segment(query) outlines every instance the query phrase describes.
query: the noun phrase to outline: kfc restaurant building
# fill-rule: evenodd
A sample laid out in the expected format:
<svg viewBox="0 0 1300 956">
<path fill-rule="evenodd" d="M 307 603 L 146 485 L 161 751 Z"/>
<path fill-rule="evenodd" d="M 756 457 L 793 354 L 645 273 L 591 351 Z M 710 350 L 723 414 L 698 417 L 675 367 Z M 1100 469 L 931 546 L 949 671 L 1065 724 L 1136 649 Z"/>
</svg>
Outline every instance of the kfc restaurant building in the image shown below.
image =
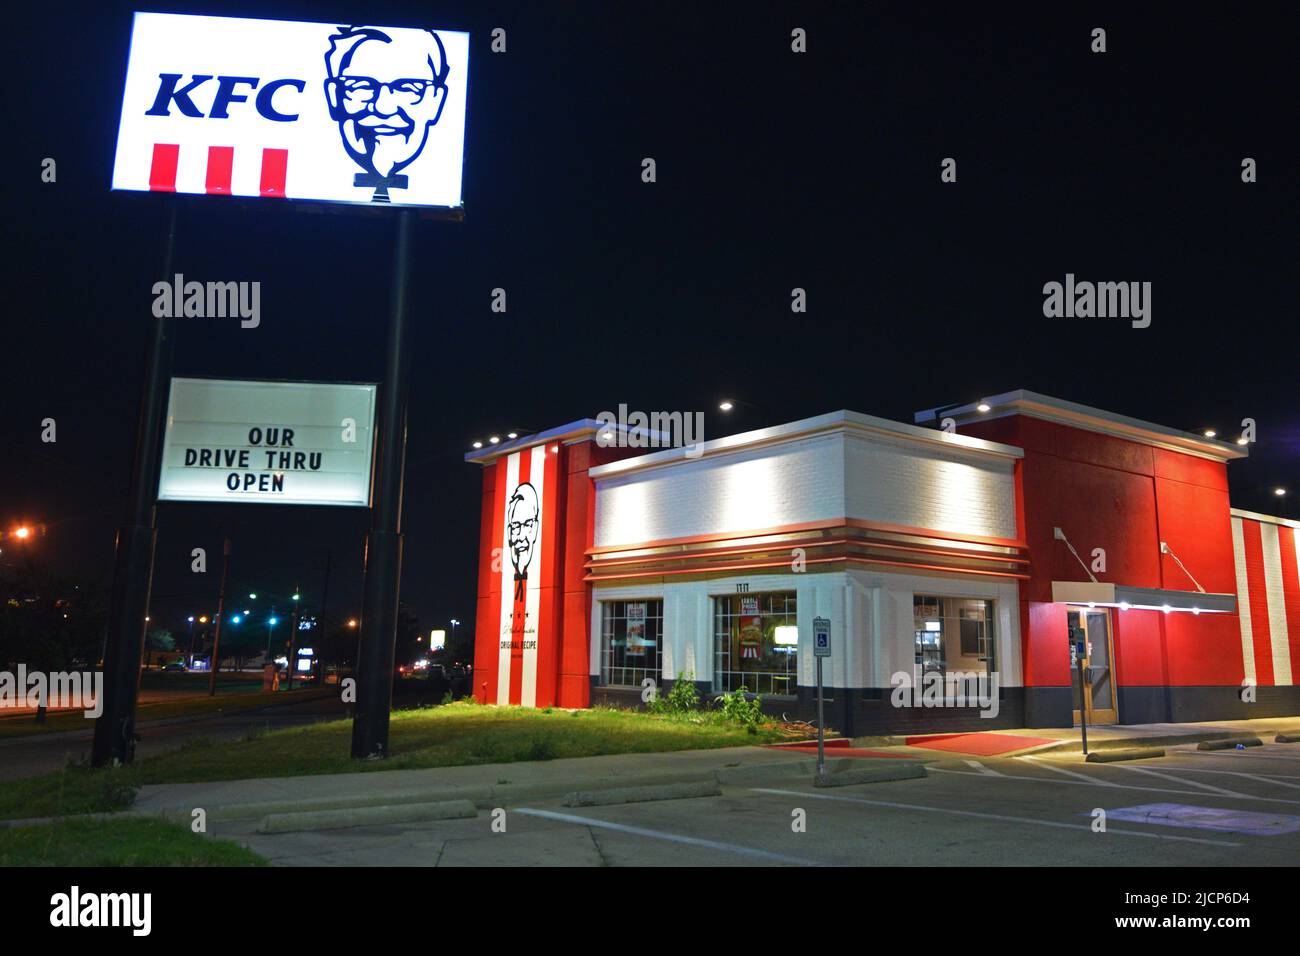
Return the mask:
<svg viewBox="0 0 1300 956">
<path fill-rule="evenodd" d="M 475 693 L 483 703 L 584 707 L 603 700 L 638 702 L 650 680 L 662 694 L 676 679 L 692 679 L 704 696 L 743 688 L 762 695 L 767 710 L 806 718 L 814 714 L 812 619 L 831 620 L 832 652 L 826 667 L 828 722 L 846 734 L 1070 725 L 1083 709 L 1094 722 L 1142 723 L 1300 714 L 1291 661 L 1300 661 L 1300 583 L 1296 522 L 1231 509 L 1226 468 L 1245 448 L 1025 391 L 1013 391 L 974 406 L 920 412 L 912 425 L 843 411 L 681 448 L 608 447 L 609 428 L 587 419 L 467 455 L 484 468 L 475 663 Z M 944 417 L 956 420 L 955 432 L 935 427 Z"/>
</svg>

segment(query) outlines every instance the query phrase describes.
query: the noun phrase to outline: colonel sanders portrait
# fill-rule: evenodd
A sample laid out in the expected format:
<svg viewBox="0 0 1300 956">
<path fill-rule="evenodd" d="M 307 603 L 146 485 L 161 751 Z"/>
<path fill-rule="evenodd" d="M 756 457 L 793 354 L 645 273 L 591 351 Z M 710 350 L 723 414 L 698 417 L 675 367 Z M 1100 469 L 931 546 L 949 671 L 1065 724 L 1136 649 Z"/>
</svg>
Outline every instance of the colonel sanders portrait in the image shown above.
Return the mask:
<svg viewBox="0 0 1300 956">
<path fill-rule="evenodd" d="M 331 117 L 338 125 L 346 152 L 363 171 L 355 175 L 354 186 L 374 189 L 371 202 L 390 202 L 389 189 L 407 189 L 408 177 L 400 172 L 421 154 L 431 127 L 438 121 L 447 98 L 446 80 L 449 68 L 443 42 L 432 30 L 392 35 L 370 26 L 341 27 L 330 39 L 330 47 L 325 57 L 327 72 L 325 91 Z"/>
<path fill-rule="evenodd" d="M 524 581 L 535 550 L 540 525 L 537 493 L 531 484 L 524 482 L 516 488 L 508 503 L 507 521 L 508 543 L 512 563 L 515 571 L 516 591 L 522 593 Z"/>
</svg>

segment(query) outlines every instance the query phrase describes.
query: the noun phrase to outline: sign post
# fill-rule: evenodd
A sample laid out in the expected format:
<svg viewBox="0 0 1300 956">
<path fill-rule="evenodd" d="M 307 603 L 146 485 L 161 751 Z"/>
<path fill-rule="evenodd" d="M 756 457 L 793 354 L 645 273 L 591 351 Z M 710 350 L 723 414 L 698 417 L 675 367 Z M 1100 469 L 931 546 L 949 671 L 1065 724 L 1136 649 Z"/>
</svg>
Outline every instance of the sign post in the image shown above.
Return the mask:
<svg viewBox="0 0 1300 956">
<path fill-rule="evenodd" d="M 1078 676 L 1080 726 L 1081 732 L 1082 750 L 1086 759 L 1088 753 L 1087 736 L 1087 710 L 1085 694 L 1085 669 L 1088 659 L 1086 641 L 1080 641 L 1077 645 L 1072 643 L 1071 648 L 1072 662 L 1075 666 Z"/>
<path fill-rule="evenodd" d="M 154 496 L 157 485 L 162 412 L 172 363 L 174 318 L 155 315 L 152 342 L 147 354 L 126 521 L 118 530 L 104 657 L 104 707 L 95 725 L 91 761 L 94 767 L 130 763 L 134 757 L 135 714 L 150 596 L 156 534 L 156 512 Z M 163 275 L 171 274 L 178 213 L 174 199 L 168 205 L 168 222 L 162 262 Z"/>
<path fill-rule="evenodd" d="M 821 781 L 825 779 L 824 728 L 823 659 L 831 656 L 831 643 L 830 638 L 831 622 L 828 618 L 816 617 L 813 622 L 814 636 L 813 648 L 816 665 L 817 715 L 818 733 L 818 755 L 816 780 Z"/>
<path fill-rule="evenodd" d="M 405 332 L 414 208 L 451 221 L 463 219 L 462 182 L 469 67 L 469 35 L 464 32 L 364 25 L 146 13 L 136 13 L 133 22 L 112 177 L 113 190 L 341 203 L 377 209 L 401 205 L 397 221 L 377 495 L 367 545 L 353 756 L 386 755 L 401 560 L 401 503 L 406 436 L 407 370 Z M 262 466 L 227 468 L 229 447 L 210 447 L 209 476 L 180 472 L 182 485 L 210 487 L 208 498 L 158 488 L 159 445 L 163 402 L 170 374 L 173 310 L 155 308 L 154 342 L 148 358 L 126 521 L 119 532 L 105 661 L 104 711 L 96 725 L 93 764 L 131 761 L 135 708 L 154 556 L 155 496 L 180 500 L 261 500 L 279 503 L 369 504 L 369 477 L 364 500 L 331 500 L 321 491 L 341 484 L 327 474 L 280 476 L 278 460 Z M 161 279 L 171 282 L 175 210 L 173 206 Z M 211 477 L 239 471 L 239 488 L 211 489 Z M 193 285 L 174 278 L 189 315 Z M 290 483 L 307 494 L 307 501 L 291 501 L 286 491 Z"/>
</svg>

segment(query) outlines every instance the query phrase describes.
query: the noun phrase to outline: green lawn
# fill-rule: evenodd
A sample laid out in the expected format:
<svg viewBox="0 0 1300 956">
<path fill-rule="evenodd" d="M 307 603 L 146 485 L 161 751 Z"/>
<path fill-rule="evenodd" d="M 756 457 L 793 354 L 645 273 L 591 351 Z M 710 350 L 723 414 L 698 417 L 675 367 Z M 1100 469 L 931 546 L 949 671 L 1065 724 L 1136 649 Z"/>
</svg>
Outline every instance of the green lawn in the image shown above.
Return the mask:
<svg viewBox="0 0 1300 956">
<path fill-rule="evenodd" d="M 0 829 L 0 867 L 33 866 L 87 867 L 112 866 L 261 866 L 267 863 L 256 854 L 229 841 L 212 839 L 194 833 L 186 826 L 151 818 L 130 817 L 112 820 L 65 820 L 46 825 Z"/>
<path fill-rule="evenodd" d="M 340 720 L 269 732 L 236 742 L 196 741 L 179 750 L 114 770 L 71 767 L 58 773 L 0 784 L 0 819 L 116 810 L 129 806 L 139 785 L 349 772 L 364 772 L 539 760 L 639 752 L 660 752 L 761 744 L 790 738 L 779 726 L 765 723 L 751 732 L 741 725 L 723 722 L 717 712 L 674 717 L 611 709 L 545 710 L 457 703 L 434 708 L 393 712 L 390 736 L 391 757 L 381 761 L 353 761 L 350 757 L 351 720 Z"/>
</svg>

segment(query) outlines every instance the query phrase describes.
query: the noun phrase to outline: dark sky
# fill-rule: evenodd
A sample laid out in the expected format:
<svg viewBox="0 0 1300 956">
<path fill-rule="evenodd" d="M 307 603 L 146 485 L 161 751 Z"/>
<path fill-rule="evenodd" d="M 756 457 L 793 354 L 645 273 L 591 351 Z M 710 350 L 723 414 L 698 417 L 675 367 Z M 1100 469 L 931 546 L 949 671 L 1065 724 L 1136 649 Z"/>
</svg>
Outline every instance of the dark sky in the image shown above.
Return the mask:
<svg viewBox="0 0 1300 956">
<path fill-rule="evenodd" d="M 1259 442 L 1230 472 L 1236 506 L 1277 513 L 1276 483 L 1300 496 L 1294 39 L 1277 6 L 1067 5 L 865 4 L 527 3 L 202 3 L 146 5 L 148 10 L 464 29 L 472 32 L 464 222 L 418 224 L 411 343 L 413 373 L 402 595 L 426 627 L 473 619 L 480 469 L 461 460 L 473 439 L 514 427 L 541 429 L 611 409 L 706 411 L 706 437 L 843 408 L 909 421 L 914 410 L 1023 387 L 1165 424 L 1235 436 L 1244 416 L 1258 420 Z M 126 492 L 164 218 L 158 196 L 108 192 L 132 5 L 22 4 L 32 21 L 9 32 L 9 125 L 0 473 L 0 523 L 45 523 L 40 558 L 59 570 L 107 581 Z M 195 197 L 181 203 L 175 270 L 196 277 L 262 282 L 262 327 L 252 332 L 229 320 L 181 320 L 175 374 L 360 381 L 381 379 L 393 219 L 312 212 L 288 205 Z M 366 512 L 347 509 L 171 505 L 160 507 L 153 614 L 173 621 L 214 607 L 218 576 L 189 573 L 191 547 L 219 556 L 222 529 L 233 535 L 232 591 L 286 596 L 296 581 L 316 601 L 326 552 L 335 562 L 330 604 L 337 615 L 358 612 Z M 1153 325 L 1140 331 L 1121 320 L 1044 319 L 1041 287 L 1070 273 L 1097 281 L 1151 281 Z M 724 393 L 762 407 L 730 420 L 713 411 Z M 791 288 L 807 289 L 808 314 L 790 313 Z M 958 159 L 958 183 L 940 183 L 942 158 Z M 808 53 L 790 52 L 791 28 L 807 29 Z M 490 312 L 492 288 L 507 289 L 509 313 Z M 507 30 L 508 53 L 489 52 L 490 30 Z M 1090 53 L 1090 31 L 1105 27 L 1109 52 Z M 58 443 L 40 443 L 42 418 L 57 419 Z M 1241 158 L 1257 160 L 1259 182 L 1241 183 Z M 658 183 L 641 182 L 642 158 L 657 160 Z M 57 160 L 57 183 L 40 182 L 44 157 Z"/>
</svg>

